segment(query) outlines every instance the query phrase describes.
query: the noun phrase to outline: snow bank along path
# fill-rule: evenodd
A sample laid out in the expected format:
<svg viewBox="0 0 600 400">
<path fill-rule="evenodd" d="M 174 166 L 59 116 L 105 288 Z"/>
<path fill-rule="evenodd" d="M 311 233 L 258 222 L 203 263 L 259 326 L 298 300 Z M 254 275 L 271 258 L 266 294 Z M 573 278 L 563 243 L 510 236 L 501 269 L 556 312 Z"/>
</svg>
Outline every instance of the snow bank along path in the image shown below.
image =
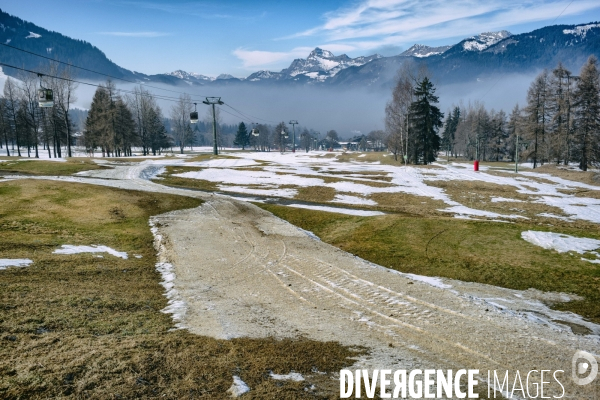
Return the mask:
<svg viewBox="0 0 600 400">
<path fill-rule="evenodd" d="M 595 335 L 579 336 L 550 320 L 568 318 L 564 313 L 544 314 L 547 310 L 541 302 L 550 294 L 519 292 L 484 285 L 432 279 L 420 280 L 367 262 L 312 238 L 295 227 L 252 205 L 226 197 L 165 187 L 143 179 L 157 172 L 156 163 L 145 162 L 137 165 L 117 167 L 112 177 L 108 170 L 99 171 L 104 179 L 97 179 L 92 172 L 86 177 L 51 178 L 66 181 L 91 183 L 131 189 L 180 194 L 203 198 L 206 202 L 198 208 L 167 213 L 154 218 L 158 245 L 161 249 L 160 260 L 173 268 L 165 271 L 165 284 L 177 294 L 177 325 L 193 332 L 218 338 L 248 337 L 306 337 L 318 340 L 335 340 L 347 345 L 363 345 L 371 350 L 370 356 L 359 360 L 354 367 L 397 369 L 442 369 L 519 370 L 523 373 L 533 369 L 565 370 L 564 389 L 574 399 L 594 399 L 599 388 L 593 386 L 575 387 L 568 378 L 572 355 L 579 349 L 598 355 L 600 351 L 599 329 L 593 324 L 586 325 Z"/>
</svg>

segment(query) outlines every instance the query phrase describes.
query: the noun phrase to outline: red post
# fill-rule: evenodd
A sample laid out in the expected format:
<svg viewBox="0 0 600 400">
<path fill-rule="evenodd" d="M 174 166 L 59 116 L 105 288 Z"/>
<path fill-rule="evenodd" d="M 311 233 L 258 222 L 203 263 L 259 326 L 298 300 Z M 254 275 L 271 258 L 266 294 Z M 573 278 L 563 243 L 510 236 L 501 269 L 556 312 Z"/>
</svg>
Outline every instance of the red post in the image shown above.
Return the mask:
<svg viewBox="0 0 600 400">
<path fill-rule="evenodd" d="M 480 161 L 476 160 L 474 162 L 474 171 L 479 171 L 479 162 Z"/>
</svg>

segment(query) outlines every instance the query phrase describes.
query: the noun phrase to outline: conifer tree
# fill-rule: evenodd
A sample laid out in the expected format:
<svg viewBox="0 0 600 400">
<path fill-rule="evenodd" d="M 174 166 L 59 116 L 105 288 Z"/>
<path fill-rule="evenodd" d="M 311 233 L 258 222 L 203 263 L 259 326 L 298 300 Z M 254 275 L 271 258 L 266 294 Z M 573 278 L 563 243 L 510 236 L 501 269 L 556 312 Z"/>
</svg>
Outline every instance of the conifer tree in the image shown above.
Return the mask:
<svg viewBox="0 0 600 400">
<path fill-rule="evenodd" d="M 576 134 L 575 138 L 576 150 L 576 154 L 579 160 L 579 168 L 586 172 L 589 164 L 596 164 L 600 162 L 600 81 L 598 67 L 598 61 L 594 56 L 590 56 L 586 63 L 582 68 L 575 92 L 575 118 Z"/>
<path fill-rule="evenodd" d="M 244 123 L 245 122 L 240 122 L 234 141 L 234 145 L 243 147 L 242 148 L 242 150 L 245 150 L 245 146 L 249 145 L 249 135 L 246 127 Z"/>
<path fill-rule="evenodd" d="M 443 116 L 438 107 L 433 104 L 438 104 L 438 97 L 434 95 L 435 89 L 433 85 L 426 76 L 417 85 L 414 92 L 416 99 L 411 105 L 410 110 L 411 110 L 410 117 L 411 125 L 414 130 L 415 143 L 413 147 L 414 161 L 417 165 L 421 159 L 425 165 L 436 160 L 436 155 L 440 147 L 440 139 L 438 135 L 438 130 L 443 124 L 442 120 Z"/>
</svg>

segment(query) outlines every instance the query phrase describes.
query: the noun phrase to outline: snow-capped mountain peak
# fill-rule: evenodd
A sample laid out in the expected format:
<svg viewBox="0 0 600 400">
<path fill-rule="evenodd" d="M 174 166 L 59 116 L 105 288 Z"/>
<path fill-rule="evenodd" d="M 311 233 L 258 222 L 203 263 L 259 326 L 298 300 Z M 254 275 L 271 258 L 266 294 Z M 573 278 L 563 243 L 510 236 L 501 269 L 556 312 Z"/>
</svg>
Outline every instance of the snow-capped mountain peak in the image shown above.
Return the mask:
<svg viewBox="0 0 600 400">
<path fill-rule="evenodd" d="M 332 58 L 336 58 L 335 57 L 330 51 L 321 49 L 322 48 L 317 47 L 312 51 L 311 52 L 307 58 L 307 59 L 322 58 L 328 59 Z"/>
<path fill-rule="evenodd" d="M 382 57 L 376 54 L 367 57 L 363 56 L 352 59 L 345 54 L 335 56 L 332 52 L 316 47 L 309 55 L 306 59 L 295 59 L 288 68 L 281 71 L 281 74 L 290 78 L 294 78 L 301 75 L 313 80 L 322 81 L 337 74 L 341 70 L 354 66 L 361 66 L 373 60 Z"/>
<path fill-rule="evenodd" d="M 167 75 L 173 76 L 175 77 L 186 80 L 193 79 L 209 81 L 213 81 L 215 79 L 204 75 L 192 72 L 188 72 L 181 70 L 176 70 L 176 71 L 164 74 Z"/>
<path fill-rule="evenodd" d="M 467 51 L 482 51 L 504 39 L 513 35 L 505 30 L 497 32 L 485 32 L 467 39 L 463 43 L 463 49 Z"/>
<path fill-rule="evenodd" d="M 448 46 L 432 47 L 420 44 L 415 44 L 405 51 L 400 54 L 400 56 L 410 56 L 414 57 L 423 58 L 443 53 L 453 46 Z"/>
<path fill-rule="evenodd" d="M 229 74 L 221 74 L 216 77 L 216 80 L 221 80 L 236 79 L 235 77 Z"/>
</svg>

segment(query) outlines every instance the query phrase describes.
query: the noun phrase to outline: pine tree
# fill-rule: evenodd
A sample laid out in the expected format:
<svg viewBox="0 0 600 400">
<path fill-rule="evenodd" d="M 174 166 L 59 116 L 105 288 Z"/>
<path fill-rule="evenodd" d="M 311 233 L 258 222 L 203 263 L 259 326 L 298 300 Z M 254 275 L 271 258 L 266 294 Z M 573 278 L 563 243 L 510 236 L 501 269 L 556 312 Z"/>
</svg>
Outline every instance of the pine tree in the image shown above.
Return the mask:
<svg viewBox="0 0 600 400">
<path fill-rule="evenodd" d="M 582 68 L 575 92 L 575 117 L 576 135 L 575 139 L 576 151 L 579 161 L 579 168 L 586 172 L 589 164 L 596 164 L 600 162 L 600 81 L 598 67 L 597 65 L 598 61 L 594 56 L 590 56 L 586 63 Z"/>
<path fill-rule="evenodd" d="M 525 109 L 527 117 L 527 127 L 526 132 L 531 143 L 529 156 L 533 158 L 533 168 L 537 168 L 539 162 L 543 163 L 547 158 L 546 134 L 547 128 L 547 124 L 550 118 L 548 114 L 549 110 L 548 103 L 549 77 L 549 71 L 545 70 L 536 77 L 536 79 L 531 84 L 527 94 L 527 105 Z"/>
<path fill-rule="evenodd" d="M 414 92 L 416 99 L 411 105 L 411 110 L 410 117 L 411 125 L 415 132 L 415 141 L 413 150 L 414 154 L 414 161 L 417 165 L 421 159 L 425 165 L 436 160 L 436 155 L 440 147 L 440 139 L 437 133 L 438 130 L 443 124 L 442 120 L 443 116 L 438 107 L 433 104 L 438 104 L 438 97 L 434 95 L 436 89 L 426 76 L 417 85 Z"/>
<path fill-rule="evenodd" d="M 249 135 L 246 127 L 244 123 L 245 122 L 240 122 L 234 141 L 234 145 L 243 147 L 242 148 L 242 150 L 245 150 L 245 147 L 250 144 L 249 143 Z"/>
<path fill-rule="evenodd" d="M 83 136 L 85 145 L 88 152 L 92 154 L 97 147 L 101 147 L 103 156 L 105 155 L 106 149 L 105 145 L 109 134 L 109 127 L 107 115 L 110 107 L 110 99 L 107 90 L 101 85 L 95 92 L 85 124 L 84 136 Z"/>
</svg>

